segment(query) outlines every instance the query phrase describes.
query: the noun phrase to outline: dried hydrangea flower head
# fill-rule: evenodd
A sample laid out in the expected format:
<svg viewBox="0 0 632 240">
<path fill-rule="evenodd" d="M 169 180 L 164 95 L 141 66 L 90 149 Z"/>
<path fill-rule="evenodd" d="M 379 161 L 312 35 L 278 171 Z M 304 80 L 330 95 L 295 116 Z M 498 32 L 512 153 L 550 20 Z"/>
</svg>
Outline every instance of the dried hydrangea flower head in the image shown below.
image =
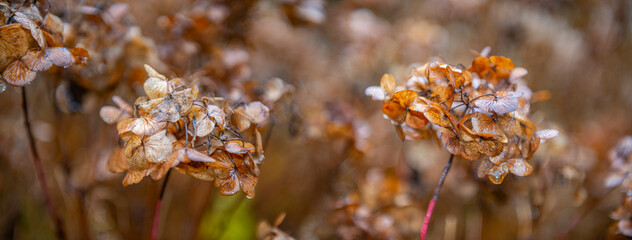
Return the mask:
<svg viewBox="0 0 632 240">
<path fill-rule="evenodd" d="M 528 72 L 522 68 L 516 68 L 509 58 L 497 56 L 478 56 L 467 69 L 460 65 L 454 66 L 439 62 L 430 62 L 420 67 L 412 68 L 406 86 L 397 86 L 393 77 L 386 73 L 382 78 L 380 87 L 372 86 L 366 89 L 365 93 L 374 99 L 384 101 L 382 110 L 386 118 L 391 120 L 402 140 L 416 140 L 433 136 L 440 140 L 445 150 L 454 155 L 472 161 L 481 161 L 477 172 L 480 177 L 487 176 L 492 183 L 500 184 L 509 172 L 519 176 L 530 175 L 534 168 L 526 161 L 531 158 L 541 142 L 558 135 L 557 130 L 546 130 L 538 131 L 533 123 L 527 118 L 530 103 L 541 100 L 535 97 L 522 79 Z"/>
<path fill-rule="evenodd" d="M 611 150 L 610 153 L 611 166 L 612 170 L 605 183 L 606 187 L 611 188 L 619 186 L 623 187 L 622 191 L 624 196 L 622 204 L 611 214 L 612 219 L 617 220 L 615 228 L 617 232 L 629 237 L 632 237 L 632 177 L 630 173 L 632 172 L 632 136 L 627 136 L 620 140 L 616 147 Z"/>
<path fill-rule="evenodd" d="M 198 97 L 199 93 L 197 86 L 187 87 L 182 79 L 178 78 L 169 79 L 149 66 L 145 65 L 148 77 L 143 86 L 148 97 L 138 97 L 133 108 L 117 97 L 112 98 L 119 108 L 109 106 L 103 107 L 100 113 L 103 120 L 111 124 L 116 123 L 119 136 L 124 142 L 123 150 L 115 151 L 107 166 L 113 172 L 127 172 L 122 185 L 138 184 L 146 175 L 155 180 L 162 178 L 172 168 L 198 179 L 213 181 L 223 195 L 233 195 L 241 189 L 250 199 L 254 195 L 259 173 L 258 165 L 263 159 L 263 151 L 259 127 L 266 122 L 269 116 L 269 109 L 260 102 L 253 102 L 231 109 L 222 98 Z M 244 136 L 249 137 L 253 142 L 246 140 Z"/>
<path fill-rule="evenodd" d="M 87 50 L 80 48 L 69 49 L 64 46 L 62 37 L 63 29 L 63 24 L 60 18 L 50 13 L 43 17 L 36 6 L 31 4 L 24 4 L 19 6 L 13 7 L 8 3 L 2 2 L 0 5 L 0 11 L 4 17 L 0 27 L 0 45 L 2 46 L 0 52 L 0 71 L 3 75 L 0 79 L 1 90 L 4 90 L 5 82 L 14 86 L 23 86 L 28 84 L 35 79 L 36 72 L 45 71 L 54 65 L 62 67 L 68 67 L 74 64 L 79 64 L 86 65 L 88 57 Z"/>
</svg>

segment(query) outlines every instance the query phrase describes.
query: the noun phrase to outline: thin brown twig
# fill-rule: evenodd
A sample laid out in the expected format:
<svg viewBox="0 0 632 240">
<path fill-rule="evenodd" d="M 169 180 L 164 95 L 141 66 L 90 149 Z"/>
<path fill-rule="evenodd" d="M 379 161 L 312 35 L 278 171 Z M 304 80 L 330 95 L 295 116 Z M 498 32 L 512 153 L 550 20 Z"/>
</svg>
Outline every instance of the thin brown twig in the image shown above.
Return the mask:
<svg viewBox="0 0 632 240">
<path fill-rule="evenodd" d="M 25 125 L 27 131 L 27 135 L 32 156 L 34 165 L 35 166 L 39 183 L 45 198 L 45 200 L 47 207 L 55 226 L 55 232 L 58 239 L 66 239 L 66 235 L 64 230 L 62 221 L 57 212 L 50 193 L 41 161 L 37 151 L 30 122 L 29 120 L 28 107 L 25 87 L 22 87 L 22 102 L 23 114 Z"/>
<path fill-rule="evenodd" d="M 437 184 L 431 200 L 430 201 L 427 209 L 426 214 L 422 228 L 420 234 L 420 238 L 421 240 L 425 240 L 428 228 L 434 209 L 435 206 L 444 181 L 449 171 L 452 164 L 454 158 L 454 154 L 451 154 L 447 163 L 446 164 Z"/>
<path fill-rule="evenodd" d="M 169 178 L 171 170 L 171 168 L 167 173 L 165 177 L 165 179 L 162 185 L 159 197 L 156 204 L 151 234 L 151 238 L 152 240 L 156 240 L 158 237 L 159 228 L 160 212 L 162 200 L 164 195 Z"/>
</svg>

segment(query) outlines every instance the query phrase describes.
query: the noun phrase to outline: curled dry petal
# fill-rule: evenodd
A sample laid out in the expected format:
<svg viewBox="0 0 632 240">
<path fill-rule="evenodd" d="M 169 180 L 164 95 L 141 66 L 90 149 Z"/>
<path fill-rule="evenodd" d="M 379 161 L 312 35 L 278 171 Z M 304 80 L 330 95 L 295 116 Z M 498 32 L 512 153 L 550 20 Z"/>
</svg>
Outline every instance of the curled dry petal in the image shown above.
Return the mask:
<svg viewBox="0 0 632 240">
<path fill-rule="evenodd" d="M 123 180 L 123 186 L 127 186 L 138 183 L 146 176 L 148 175 L 148 171 L 146 170 L 129 170 Z"/>
<path fill-rule="evenodd" d="M 452 127 L 452 117 L 450 113 L 449 113 L 438 104 L 433 102 L 427 102 L 430 104 L 425 104 L 413 105 L 414 108 L 410 110 L 419 112 L 423 112 L 424 116 L 432 123 L 439 126 L 444 127 Z"/>
<path fill-rule="evenodd" d="M 167 81 L 167 78 L 165 76 L 159 73 L 153 68 L 150 66 L 146 64 L 145 63 L 144 67 L 147 73 L 149 78 L 156 78 Z"/>
<path fill-rule="evenodd" d="M 225 144 L 225 148 L 227 152 L 237 154 L 244 154 L 249 152 L 253 153 L 255 152 L 255 148 L 253 144 L 239 140 L 233 140 L 226 143 Z"/>
<path fill-rule="evenodd" d="M 71 66 L 74 62 L 74 58 L 70 51 L 67 48 L 63 47 L 55 47 L 53 48 L 49 48 L 45 50 L 45 54 L 44 58 L 48 61 L 57 66 L 66 67 L 67 67 Z"/>
<path fill-rule="evenodd" d="M 405 119 L 405 115 L 409 106 L 414 102 L 417 97 L 417 93 L 411 90 L 403 90 L 395 93 L 390 101 L 384 104 L 382 108 L 383 112 L 392 120 L 398 122 L 403 122 Z"/>
</svg>

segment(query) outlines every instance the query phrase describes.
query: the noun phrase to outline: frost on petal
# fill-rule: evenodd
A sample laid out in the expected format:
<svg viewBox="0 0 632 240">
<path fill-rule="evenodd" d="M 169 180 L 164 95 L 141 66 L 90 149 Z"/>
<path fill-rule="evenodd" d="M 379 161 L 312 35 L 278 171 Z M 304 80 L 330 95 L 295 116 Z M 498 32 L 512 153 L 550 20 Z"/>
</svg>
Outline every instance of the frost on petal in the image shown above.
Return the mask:
<svg viewBox="0 0 632 240">
<path fill-rule="evenodd" d="M 57 47 L 53 48 L 49 48 L 45 50 L 45 59 L 53 64 L 57 66 L 63 67 L 67 67 L 71 66 L 74 62 L 74 58 L 70 51 L 67 48 L 63 47 Z"/>
<path fill-rule="evenodd" d="M 545 129 L 543 130 L 537 131 L 536 134 L 540 139 L 541 141 L 545 141 L 549 139 L 553 138 L 559 135 L 559 131 L 554 129 Z"/>
<path fill-rule="evenodd" d="M 365 95 L 371 97 L 372 99 L 373 100 L 382 101 L 384 100 L 386 96 L 386 92 L 379 86 L 370 86 L 365 89 Z"/>
<path fill-rule="evenodd" d="M 516 159 L 511 159 L 506 162 L 510 165 L 509 171 L 510 170 L 514 175 L 521 176 L 527 176 L 531 174 L 533 170 L 533 167 L 528 163 L 523 160 L 525 159 L 518 158 L 514 158 Z"/>
</svg>

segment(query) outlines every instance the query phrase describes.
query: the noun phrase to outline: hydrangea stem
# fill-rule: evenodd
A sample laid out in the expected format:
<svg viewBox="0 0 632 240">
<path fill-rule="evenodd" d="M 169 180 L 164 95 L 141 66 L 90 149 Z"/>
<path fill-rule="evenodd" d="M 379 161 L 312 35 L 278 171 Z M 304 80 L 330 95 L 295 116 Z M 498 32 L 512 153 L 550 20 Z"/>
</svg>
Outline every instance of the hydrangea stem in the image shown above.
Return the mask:
<svg viewBox="0 0 632 240">
<path fill-rule="evenodd" d="M 49 191 L 47 181 L 46 183 L 46 178 L 40 158 L 37 151 L 30 122 L 29 120 L 28 107 L 25 87 L 22 87 L 22 102 L 23 114 L 25 125 L 27 132 L 27 136 L 29 143 L 33 161 L 37 174 L 36 173 L 41 188 L 45 198 L 45 202 L 47 206 L 50 215 L 54 223 L 56 235 L 58 239 L 66 239 L 66 235 L 64 230 L 62 221 L 58 214 L 54 205 Z"/>
<path fill-rule="evenodd" d="M 169 178 L 171 170 L 169 170 L 166 175 L 160 191 L 160 194 L 156 204 L 151 234 L 151 238 L 152 240 L 156 240 L 158 237 L 159 226 L 160 214 L 161 204 L 165 191 Z"/>
<path fill-rule="evenodd" d="M 421 240 L 425 240 L 428 228 L 434 209 L 435 206 L 444 181 L 451 166 L 454 158 L 454 154 L 451 154 L 447 163 L 446 164 L 442 173 L 435 188 L 432 198 L 429 203 L 424 221 L 420 234 L 420 238 Z"/>
</svg>

